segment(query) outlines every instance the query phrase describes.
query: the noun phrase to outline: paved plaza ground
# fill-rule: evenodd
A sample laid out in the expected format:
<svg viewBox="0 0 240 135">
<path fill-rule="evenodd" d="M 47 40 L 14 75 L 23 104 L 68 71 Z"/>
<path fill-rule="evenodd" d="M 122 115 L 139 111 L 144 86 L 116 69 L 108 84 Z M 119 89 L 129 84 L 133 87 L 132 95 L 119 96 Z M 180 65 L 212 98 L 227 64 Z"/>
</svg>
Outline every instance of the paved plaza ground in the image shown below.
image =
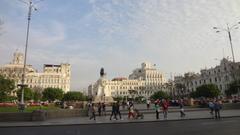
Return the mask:
<svg viewBox="0 0 240 135">
<path fill-rule="evenodd" d="M 131 119 L 129 120 L 127 117 L 127 115 L 123 115 L 123 120 L 112 120 L 108 119 L 111 117 L 109 115 L 105 116 L 100 116 L 102 117 L 97 116 L 95 121 L 93 120 L 89 120 L 89 117 L 76 117 L 66 118 L 54 119 L 50 119 L 45 121 L 25 122 L 0 122 L 0 127 L 6 127 L 25 126 L 39 126 L 58 125 L 66 125 L 85 124 L 93 124 L 112 123 L 139 123 L 144 122 L 163 121 L 174 121 L 183 120 L 204 119 L 211 119 L 212 117 L 209 112 L 210 111 L 205 109 L 201 110 L 191 111 L 187 111 L 189 109 L 186 109 L 186 117 L 185 118 L 181 118 L 179 112 L 170 112 L 168 115 L 168 119 L 166 120 L 163 119 L 163 114 L 160 114 L 160 119 L 156 121 L 155 114 L 156 113 L 152 113 L 144 114 L 144 119 L 139 119 L 135 120 Z M 236 117 L 240 117 L 240 110 L 223 110 L 222 112 L 221 110 L 221 115 L 223 118 Z"/>
</svg>

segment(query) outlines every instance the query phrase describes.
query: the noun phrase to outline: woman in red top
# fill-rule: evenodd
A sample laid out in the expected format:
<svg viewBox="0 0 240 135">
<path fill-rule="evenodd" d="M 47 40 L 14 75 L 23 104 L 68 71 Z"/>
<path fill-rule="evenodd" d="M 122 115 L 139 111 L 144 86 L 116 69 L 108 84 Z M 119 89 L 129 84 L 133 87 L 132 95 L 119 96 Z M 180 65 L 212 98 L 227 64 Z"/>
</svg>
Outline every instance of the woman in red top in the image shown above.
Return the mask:
<svg viewBox="0 0 240 135">
<path fill-rule="evenodd" d="M 164 99 L 162 101 L 162 107 L 164 118 L 165 119 L 167 119 L 168 110 L 168 106 L 169 106 L 167 101 Z"/>
</svg>

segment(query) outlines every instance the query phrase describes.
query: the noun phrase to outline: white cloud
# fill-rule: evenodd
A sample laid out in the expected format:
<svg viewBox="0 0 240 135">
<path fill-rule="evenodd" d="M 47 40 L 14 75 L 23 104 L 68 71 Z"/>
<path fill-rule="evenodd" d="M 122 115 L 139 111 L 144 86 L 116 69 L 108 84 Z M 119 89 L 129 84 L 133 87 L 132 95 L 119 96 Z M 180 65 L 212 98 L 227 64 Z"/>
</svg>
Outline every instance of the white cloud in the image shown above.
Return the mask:
<svg viewBox="0 0 240 135">
<path fill-rule="evenodd" d="M 40 46 L 44 47 L 52 45 L 57 45 L 59 43 L 63 42 L 65 38 L 65 28 L 63 24 L 59 22 L 55 21 L 53 21 L 46 26 L 40 26 L 36 28 L 31 31 L 32 37 L 31 37 L 33 41 L 32 42 L 37 45 L 42 45 Z"/>
</svg>

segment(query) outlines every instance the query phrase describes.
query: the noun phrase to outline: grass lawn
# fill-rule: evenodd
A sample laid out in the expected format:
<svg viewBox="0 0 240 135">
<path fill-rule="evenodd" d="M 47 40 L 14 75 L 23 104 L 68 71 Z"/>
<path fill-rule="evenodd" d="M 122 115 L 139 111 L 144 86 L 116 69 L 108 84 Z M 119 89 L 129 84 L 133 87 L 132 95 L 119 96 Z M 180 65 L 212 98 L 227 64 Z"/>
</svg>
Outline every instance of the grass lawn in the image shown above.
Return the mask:
<svg viewBox="0 0 240 135">
<path fill-rule="evenodd" d="M 0 112 L 19 112 L 18 107 L 0 107 Z M 40 106 L 27 106 L 29 107 L 25 108 L 24 112 L 31 112 L 35 110 L 39 110 L 40 108 Z M 41 110 L 54 110 L 61 109 L 59 107 L 51 106 L 41 106 Z"/>
</svg>

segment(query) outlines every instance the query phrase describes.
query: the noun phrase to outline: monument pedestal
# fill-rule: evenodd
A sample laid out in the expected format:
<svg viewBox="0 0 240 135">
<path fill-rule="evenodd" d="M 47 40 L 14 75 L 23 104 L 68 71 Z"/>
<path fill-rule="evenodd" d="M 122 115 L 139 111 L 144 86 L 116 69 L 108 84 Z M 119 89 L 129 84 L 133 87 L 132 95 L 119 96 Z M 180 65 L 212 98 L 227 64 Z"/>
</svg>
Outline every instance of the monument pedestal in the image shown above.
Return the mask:
<svg viewBox="0 0 240 135">
<path fill-rule="evenodd" d="M 103 97 L 104 96 L 95 96 L 93 102 L 96 103 L 100 103 L 98 102 L 105 103 L 113 103 L 114 101 L 112 97 L 111 96 L 107 96 Z"/>
</svg>

